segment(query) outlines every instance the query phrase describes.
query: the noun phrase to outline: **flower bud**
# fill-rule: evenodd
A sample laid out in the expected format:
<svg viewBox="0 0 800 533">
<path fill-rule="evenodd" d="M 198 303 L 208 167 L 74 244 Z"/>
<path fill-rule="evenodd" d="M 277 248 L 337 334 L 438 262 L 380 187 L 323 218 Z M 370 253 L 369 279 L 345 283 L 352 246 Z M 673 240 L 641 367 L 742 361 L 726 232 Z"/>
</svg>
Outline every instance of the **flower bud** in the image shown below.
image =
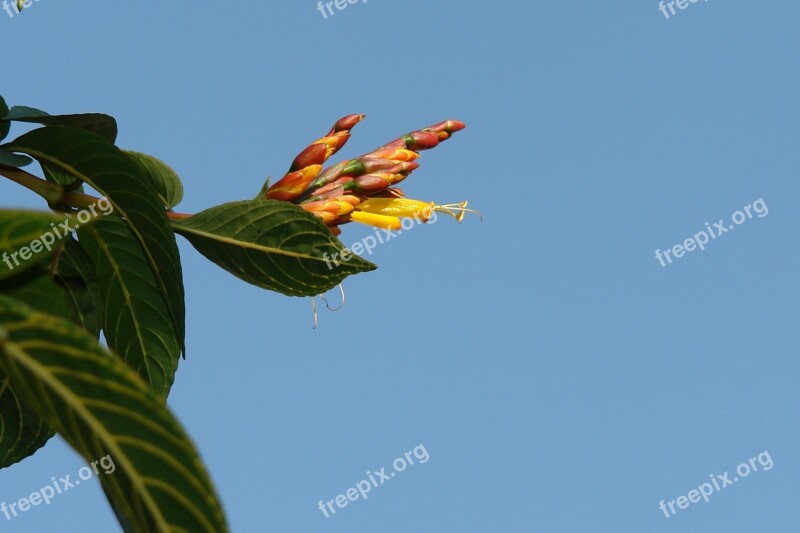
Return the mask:
<svg viewBox="0 0 800 533">
<path fill-rule="evenodd" d="M 305 149 L 296 157 L 291 166 L 289 172 L 293 172 L 312 165 L 321 165 L 325 162 L 327 150 L 326 144 L 316 143 L 309 146 Z"/>
</svg>

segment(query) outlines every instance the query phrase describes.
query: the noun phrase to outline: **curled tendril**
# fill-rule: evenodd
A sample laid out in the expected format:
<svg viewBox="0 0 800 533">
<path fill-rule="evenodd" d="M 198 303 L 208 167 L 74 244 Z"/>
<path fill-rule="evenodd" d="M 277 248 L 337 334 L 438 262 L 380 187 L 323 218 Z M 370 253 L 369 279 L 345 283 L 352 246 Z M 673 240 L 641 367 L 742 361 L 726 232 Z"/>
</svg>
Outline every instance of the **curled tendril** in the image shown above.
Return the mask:
<svg viewBox="0 0 800 533">
<path fill-rule="evenodd" d="M 331 307 L 327 299 L 323 295 L 319 295 L 320 299 L 324 302 L 328 310 L 335 312 L 340 310 L 344 306 L 346 298 L 344 289 L 342 284 L 339 284 L 338 286 L 341 292 L 342 300 L 340 304 L 335 308 Z M 316 295 L 312 299 L 313 325 L 312 329 L 316 329 L 318 322 L 318 315 L 316 301 Z"/>
</svg>

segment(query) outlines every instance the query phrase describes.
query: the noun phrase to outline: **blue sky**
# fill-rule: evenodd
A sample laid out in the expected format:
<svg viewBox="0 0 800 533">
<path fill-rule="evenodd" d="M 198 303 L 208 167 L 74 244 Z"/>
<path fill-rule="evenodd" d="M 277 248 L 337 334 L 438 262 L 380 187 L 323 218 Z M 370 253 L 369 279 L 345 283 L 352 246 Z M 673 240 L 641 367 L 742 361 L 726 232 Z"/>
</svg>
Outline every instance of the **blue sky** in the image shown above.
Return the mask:
<svg viewBox="0 0 800 533">
<path fill-rule="evenodd" d="M 800 515 L 793 498 L 800 469 L 797 416 L 800 331 L 797 327 L 798 201 L 798 3 L 709 0 L 688 5 L 666 19 L 655 1 L 467 3 L 375 0 L 350 4 L 324 19 L 314 2 L 115 3 L 41 0 L 13 19 L 0 10 L 4 76 L 0 91 L 10 104 L 34 105 L 53 113 L 104 111 L 119 119 L 121 146 L 158 155 L 179 171 L 187 192 L 180 209 L 192 213 L 219 203 L 253 197 L 267 175 L 281 176 L 297 152 L 349 112 L 367 114 L 341 155 L 358 155 L 410 130 L 448 118 L 464 120 L 468 128 L 425 156 L 403 188 L 409 196 L 444 203 L 468 199 L 484 216 L 417 227 L 377 248 L 370 258 L 380 269 L 345 281 L 346 305 L 335 313 L 323 309 L 313 331 L 310 299 L 289 298 L 250 287 L 207 262 L 180 238 L 187 295 L 187 358 L 181 365 L 169 403 L 201 450 L 235 532 L 470 531 L 796 531 Z M 95 480 L 9 521 L 0 516 L 2 531 L 113 531 L 118 527 Z M 54 441 L 32 458 L 1 473 L 0 500 L 13 501 L 84 465 L 61 441 Z M 330 500 L 421 444 L 428 456 L 326 519 L 317 501 Z M 670 249 L 759 200 L 768 210 L 662 267 L 654 251 Z M 758 470 L 667 518 L 658 503 L 674 500 L 755 457 Z M 32 195 L 0 182 L 1 206 L 41 206 Z M 340 237 L 348 245 L 371 232 L 353 226 Z"/>
</svg>

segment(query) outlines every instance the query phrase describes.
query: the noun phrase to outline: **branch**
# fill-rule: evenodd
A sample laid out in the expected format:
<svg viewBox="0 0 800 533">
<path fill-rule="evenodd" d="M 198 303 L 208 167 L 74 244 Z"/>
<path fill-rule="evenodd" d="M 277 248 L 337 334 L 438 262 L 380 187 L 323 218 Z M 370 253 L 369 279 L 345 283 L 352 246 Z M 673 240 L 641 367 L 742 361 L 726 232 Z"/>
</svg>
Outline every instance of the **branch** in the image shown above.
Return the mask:
<svg viewBox="0 0 800 533">
<path fill-rule="evenodd" d="M 62 207 L 84 209 L 98 202 L 100 198 L 90 195 L 74 191 L 67 191 L 65 187 L 48 181 L 17 168 L 0 165 L 0 175 L 34 192 L 46 200 L 51 208 Z M 166 211 L 168 218 L 172 220 L 184 219 L 193 215 L 178 212 Z"/>
</svg>

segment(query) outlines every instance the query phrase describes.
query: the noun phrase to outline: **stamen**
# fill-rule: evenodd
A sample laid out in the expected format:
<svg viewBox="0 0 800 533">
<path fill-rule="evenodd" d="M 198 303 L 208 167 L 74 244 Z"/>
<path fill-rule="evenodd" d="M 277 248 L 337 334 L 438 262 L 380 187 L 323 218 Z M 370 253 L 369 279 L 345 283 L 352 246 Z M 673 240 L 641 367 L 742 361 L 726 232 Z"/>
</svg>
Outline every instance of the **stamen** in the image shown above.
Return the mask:
<svg viewBox="0 0 800 533">
<path fill-rule="evenodd" d="M 452 216 L 456 219 L 458 223 L 461 223 L 467 213 L 472 213 L 478 216 L 482 223 L 482 216 L 479 211 L 467 208 L 468 204 L 468 201 L 464 201 L 457 204 L 451 204 L 435 205 L 432 210 Z"/>
</svg>

